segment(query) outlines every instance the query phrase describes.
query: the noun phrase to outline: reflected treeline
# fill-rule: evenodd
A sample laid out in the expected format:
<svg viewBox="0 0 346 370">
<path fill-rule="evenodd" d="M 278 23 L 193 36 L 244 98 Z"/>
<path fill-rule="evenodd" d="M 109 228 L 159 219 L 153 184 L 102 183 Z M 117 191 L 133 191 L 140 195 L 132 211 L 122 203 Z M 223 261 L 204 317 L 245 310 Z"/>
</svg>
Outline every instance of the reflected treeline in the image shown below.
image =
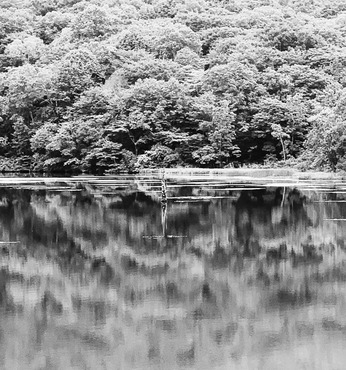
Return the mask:
<svg viewBox="0 0 346 370">
<path fill-rule="evenodd" d="M 162 366 L 169 368 L 210 364 L 215 357 L 229 361 L 235 366 L 244 358 L 256 352 L 267 353 L 274 345 L 282 349 L 285 343 L 293 345 L 316 331 L 343 327 L 338 318 L 320 315 L 319 307 L 328 303 L 341 310 L 344 305 L 334 298 L 340 286 L 335 286 L 332 295 L 326 285 L 346 282 L 345 255 L 345 230 L 339 222 L 330 220 L 346 218 L 346 203 L 340 202 L 340 195 L 302 191 L 294 188 L 220 189 L 204 189 L 198 186 L 168 187 L 168 204 L 163 208 L 155 191 L 140 191 L 135 187 L 120 191 L 108 186 L 79 185 L 69 190 L 0 188 L 0 309 L 2 313 L 0 324 L 2 354 L 0 358 L 0 367 L 8 367 L 12 359 L 14 337 L 7 332 L 7 325 L 18 325 L 21 336 L 33 339 L 27 343 L 24 352 L 33 368 L 43 352 L 43 367 L 55 363 L 68 367 L 76 360 L 71 352 L 63 365 L 60 358 L 69 344 L 82 354 L 85 361 L 96 368 L 100 367 L 99 357 L 105 355 L 110 364 L 115 358 L 123 364 L 123 368 Z M 303 328 L 295 313 L 314 306 L 316 317 Z"/>
</svg>

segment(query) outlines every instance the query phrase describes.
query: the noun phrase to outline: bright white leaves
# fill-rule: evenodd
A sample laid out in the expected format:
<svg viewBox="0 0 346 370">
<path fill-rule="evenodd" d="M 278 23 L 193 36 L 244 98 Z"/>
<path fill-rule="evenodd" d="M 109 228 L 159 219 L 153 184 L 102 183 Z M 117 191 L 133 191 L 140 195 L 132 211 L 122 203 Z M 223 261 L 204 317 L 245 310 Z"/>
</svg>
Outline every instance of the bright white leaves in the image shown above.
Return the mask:
<svg viewBox="0 0 346 370">
<path fill-rule="evenodd" d="M 89 5 L 83 11 L 79 12 L 71 25 L 72 32 L 75 39 L 90 38 L 97 38 L 102 37 L 108 34 L 112 34 L 116 33 L 119 26 L 122 22 L 118 16 L 107 7 L 101 7 L 93 5 Z"/>
<path fill-rule="evenodd" d="M 199 54 L 202 45 L 197 35 L 190 28 L 184 25 L 176 23 L 174 24 L 169 22 L 160 20 L 155 20 L 155 22 L 142 22 L 137 25 L 132 26 L 119 33 L 114 40 L 117 46 L 126 50 L 133 50 L 144 49 L 152 53 L 156 56 L 162 58 L 174 59 L 176 56 L 178 51 L 186 47 L 187 47 Z"/>
<path fill-rule="evenodd" d="M 49 96 L 53 89 L 54 79 L 54 75 L 49 68 L 41 68 L 28 64 L 16 68 L 10 69 L 0 86 L 3 85 L 2 88 L 7 87 L 7 92 L 6 97 L 10 106 L 14 108 L 28 108 L 37 100 L 41 99 L 45 96 Z"/>
<path fill-rule="evenodd" d="M 21 38 L 17 38 L 6 47 L 5 52 L 9 57 L 23 61 L 31 62 L 32 63 L 38 60 L 45 51 L 45 46 L 43 42 L 39 37 L 28 35 Z"/>
</svg>

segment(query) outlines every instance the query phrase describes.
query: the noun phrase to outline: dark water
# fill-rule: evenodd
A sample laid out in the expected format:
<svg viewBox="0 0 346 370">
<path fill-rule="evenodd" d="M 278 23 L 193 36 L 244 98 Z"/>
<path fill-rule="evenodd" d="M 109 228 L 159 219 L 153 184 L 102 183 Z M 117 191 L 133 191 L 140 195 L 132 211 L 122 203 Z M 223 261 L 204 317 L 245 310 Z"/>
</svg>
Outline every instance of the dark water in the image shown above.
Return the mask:
<svg viewBox="0 0 346 370">
<path fill-rule="evenodd" d="M 3 178 L 0 187 L 0 353 L 0 369 L 346 369 L 346 220 L 346 184 L 328 183 L 323 184 L 303 183 L 282 187 L 253 180 L 251 184 L 230 184 L 224 181 L 198 182 L 168 182 L 168 204 L 163 208 L 160 202 L 160 183 L 151 178 L 92 179 L 67 181 L 7 182 Z"/>
</svg>

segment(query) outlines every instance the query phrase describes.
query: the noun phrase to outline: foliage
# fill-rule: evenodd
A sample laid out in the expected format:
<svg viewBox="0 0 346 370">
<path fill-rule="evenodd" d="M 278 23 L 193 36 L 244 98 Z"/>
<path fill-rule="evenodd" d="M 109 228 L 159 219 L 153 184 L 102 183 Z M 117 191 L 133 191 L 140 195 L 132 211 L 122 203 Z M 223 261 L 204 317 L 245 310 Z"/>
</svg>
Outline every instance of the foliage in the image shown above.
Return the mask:
<svg viewBox="0 0 346 370">
<path fill-rule="evenodd" d="M 34 169 L 54 171 L 78 171 L 97 172 L 136 171 L 142 167 L 185 166 L 219 167 L 253 163 L 261 164 L 282 159 L 293 161 L 297 158 L 311 168 L 327 168 L 335 170 L 344 166 L 344 89 L 346 85 L 345 69 L 346 65 L 345 6 L 342 1 L 268 0 L 225 1 L 207 0 L 121 0 L 48 0 L 6 1 L 0 3 L 0 155 Z"/>
<path fill-rule="evenodd" d="M 305 154 L 307 165 L 313 168 L 319 168 L 332 170 L 339 169 L 346 170 L 346 163 L 345 159 L 346 151 L 346 127 L 344 117 L 336 115 L 335 112 L 329 109 L 323 109 L 320 113 L 310 119 L 314 122 L 312 129 L 309 133 L 307 143 L 306 142 L 307 149 Z"/>
<path fill-rule="evenodd" d="M 84 39 L 101 38 L 108 34 L 111 34 L 117 32 L 117 24 L 122 22 L 118 19 L 112 14 L 111 10 L 107 7 L 101 7 L 94 5 L 90 4 L 84 9 L 78 13 L 71 23 L 72 34 L 74 38 L 79 39 Z"/>
</svg>

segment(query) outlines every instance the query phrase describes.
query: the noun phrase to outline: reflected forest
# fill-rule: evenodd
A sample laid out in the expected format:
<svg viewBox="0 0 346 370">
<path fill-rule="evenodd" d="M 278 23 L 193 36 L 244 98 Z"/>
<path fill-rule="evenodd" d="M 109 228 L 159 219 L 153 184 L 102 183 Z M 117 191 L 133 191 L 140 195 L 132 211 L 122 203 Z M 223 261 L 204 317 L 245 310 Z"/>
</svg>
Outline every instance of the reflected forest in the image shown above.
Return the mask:
<svg viewBox="0 0 346 370">
<path fill-rule="evenodd" d="M 131 178 L 119 180 L 117 187 L 105 178 L 80 182 L 76 177 L 74 183 L 58 182 L 53 185 L 30 185 L 3 186 L 0 190 L 0 313 L 0 367 L 6 369 L 20 368 L 47 369 L 79 368 L 146 369 L 196 368 L 201 369 L 276 369 L 285 362 L 284 369 L 317 368 L 341 369 L 344 363 L 344 347 L 346 343 L 345 298 L 345 227 L 338 221 L 346 216 L 346 195 L 334 189 L 284 187 L 266 187 L 259 185 L 213 183 L 208 187 L 168 181 L 168 202 L 162 205 L 159 195 L 160 183 L 148 178 Z"/>
</svg>

